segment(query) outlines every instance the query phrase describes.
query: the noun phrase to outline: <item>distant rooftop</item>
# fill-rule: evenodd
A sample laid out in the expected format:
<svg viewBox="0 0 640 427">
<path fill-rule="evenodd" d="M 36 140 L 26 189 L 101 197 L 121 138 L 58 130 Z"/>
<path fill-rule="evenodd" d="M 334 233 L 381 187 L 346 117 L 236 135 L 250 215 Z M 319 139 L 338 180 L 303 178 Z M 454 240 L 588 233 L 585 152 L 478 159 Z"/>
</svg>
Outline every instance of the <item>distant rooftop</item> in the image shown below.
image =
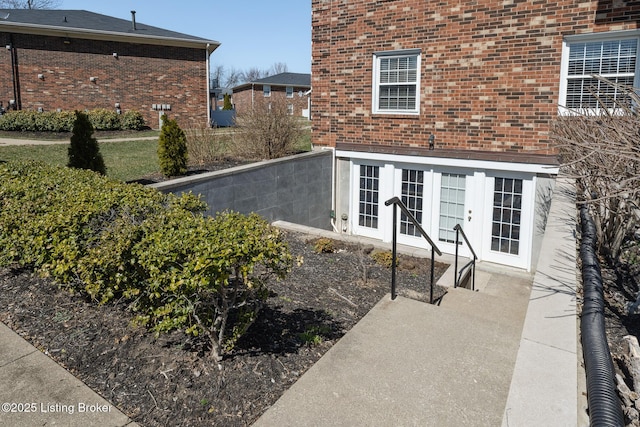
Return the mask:
<svg viewBox="0 0 640 427">
<path fill-rule="evenodd" d="M 241 84 L 232 89 L 237 90 L 255 84 L 266 84 L 276 86 L 285 86 L 306 87 L 311 88 L 311 74 L 285 72 L 253 81 Z"/>
<path fill-rule="evenodd" d="M 84 10 L 0 9 L 0 31 L 11 31 L 24 33 L 55 34 L 63 32 L 71 37 L 75 35 L 100 35 L 102 39 L 109 35 L 130 38 L 140 38 L 168 42 L 180 42 L 189 44 L 210 45 L 214 48 L 218 46 L 219 42 L 143 24 L 136 19 L 134 29 L 134 19 L 129 20 L 117 18 Z"/>
</svg>

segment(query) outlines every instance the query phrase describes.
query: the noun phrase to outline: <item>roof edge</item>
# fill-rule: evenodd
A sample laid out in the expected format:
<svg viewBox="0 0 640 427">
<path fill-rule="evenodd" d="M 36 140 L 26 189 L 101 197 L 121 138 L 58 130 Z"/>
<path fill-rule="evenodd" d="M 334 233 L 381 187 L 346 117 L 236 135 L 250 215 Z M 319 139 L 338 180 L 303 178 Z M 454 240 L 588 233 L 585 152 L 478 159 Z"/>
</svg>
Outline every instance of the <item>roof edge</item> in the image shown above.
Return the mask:
<svg viewBox="0 0 640 427">
<path fill-rule="evenodd" d="M 146 44 L 162 45 L 166 45 L 178 47 L 207 48 L 210 53 L 220 46 L 220 42 L 214 40 L 200 39 L 190 39 L 171 37 L 154 36 L 139 34 L 134 34 L 110 31 L 93 30 L 77 28 L 72 28 L 44 25 L 39 25 L 0 21 L 0 31 L 12 32 L 24 34 L 46 35 L 55 36 L 83 38 L 93 40 L 103 40 L 127 42 L 131 43 L 133 39 Z"/>
</svg>

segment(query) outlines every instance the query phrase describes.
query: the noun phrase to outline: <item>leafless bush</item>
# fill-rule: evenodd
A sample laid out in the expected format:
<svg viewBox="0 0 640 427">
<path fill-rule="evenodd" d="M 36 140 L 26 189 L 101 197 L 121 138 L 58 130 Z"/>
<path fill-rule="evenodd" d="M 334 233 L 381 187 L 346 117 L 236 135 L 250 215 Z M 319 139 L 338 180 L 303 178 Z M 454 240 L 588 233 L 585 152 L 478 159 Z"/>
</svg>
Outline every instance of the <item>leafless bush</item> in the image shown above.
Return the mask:
<svg viewBox="0 0 640 427">
<path fill-rule="evenodd" d="M 214 162 L 223 158 L 227 155 L 230 148 L 232 137 L 229 132 L 222 132 L 219 130 L 193 124 L 190 128 L 185 130 L 187 141 L 187 148 L 189 155 L 190 164 L 195 165 L 202 165 Z"/>
<path fill-rule="evenodd" d="M 289 113 L 286 99 L 257 98 L 254 102 L 253 108 L 244 113 L 240 114 L 236 117 L 236 123 L 235 148 L 239 154 L 245 157 L 261 159 L 272 159 L 284 156 L 292 153 L 302 133 L 300 121 Z"/>
<path fill-rule="evenodd" d="M 632 88 L 620 85 L 603 78 L 596 76 L 604 84 L 611 86 L 624 95 L 615 99 L 594 93 L 600 108 L 577 111 L 567 110 L 569 114 L 559 116 L 552 125 L 551 136 L 559 148 L 562 166 L 566 172 L 577 179 L 579 203 L 589 203 L 597 229 L 599 249 L 603 254 L 617 258 L 624 240 L 637 228 L 640 221 L 640 115 L 640 98 Z"/>
</svg>

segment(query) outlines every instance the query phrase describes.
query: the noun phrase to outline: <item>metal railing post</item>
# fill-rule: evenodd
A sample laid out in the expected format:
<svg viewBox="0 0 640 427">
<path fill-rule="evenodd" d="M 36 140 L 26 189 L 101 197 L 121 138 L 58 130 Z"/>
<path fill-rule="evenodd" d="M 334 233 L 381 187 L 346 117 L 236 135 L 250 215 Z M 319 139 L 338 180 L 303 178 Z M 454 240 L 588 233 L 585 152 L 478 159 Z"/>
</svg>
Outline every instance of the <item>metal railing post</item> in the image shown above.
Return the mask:
<svg viewBox="0 0 640 427">
<path fill-rule="evenodd" d="M 472 291 L 475 291 L 475 259 L 472 266 L 473 271 L 472 272 Z"/>
<path fill-rule="evenodd" d="M 458 284 L 458 257 L 459 229 L 455 228 L 456 233 L 455 248 L 454 274 L 454 288 L 457 288 Z"/>
<path fill-rule="evenodd" d="M 433 289 L 435 273 L 435 268 L 434 264 L 435 260 L 435 253 L 442 256 L 442 253 L 412 214 L 397 196 L 385 201 L 385 206 L 389 206 L 393 204 L 393 220 L 392 243 L 392 276 L 391 293 L 392 300 L 396 298 L 396 261 L 397 254 L 396 250 L 397 242 L 397 208 L 400 208 L 403 214 L 406 215 L 408 220 L 413 224 L 423 237 L 431 246 L 432 251 L 431 266 L 430 302 L 433 304 Z"/>
<path fill-rule="evenodd" d="M 435 250 L 433 246 L 432 245 L 431 252 L 431 258 L 430 285 L 430 296 L 429 300 L 430 304 L 433 304 L 433 290 L 434 286 L 435 268 Z"/>
<path fill-rule="evenodd" d="M 391 299 L 394 300 L 396 299 L 396 260 L 397 254 L 396 250 L 397 242 L 397 208 L 396 204 L 393 204 L 393 220 L 392 243 L 392 260 L 391 283 Z"/>
</svg>

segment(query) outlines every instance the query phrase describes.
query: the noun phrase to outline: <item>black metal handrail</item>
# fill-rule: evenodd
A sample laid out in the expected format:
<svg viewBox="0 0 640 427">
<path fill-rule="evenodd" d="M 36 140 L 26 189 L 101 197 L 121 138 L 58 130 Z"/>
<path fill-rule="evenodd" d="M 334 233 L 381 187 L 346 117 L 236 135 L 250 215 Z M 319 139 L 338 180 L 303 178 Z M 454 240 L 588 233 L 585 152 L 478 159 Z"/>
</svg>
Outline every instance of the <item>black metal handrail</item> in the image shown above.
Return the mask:
<svg viewBox="0 0 640 427">
<path fill-rule="evenodd" d="M 386 207 L 393 204 L 393 226 L 392 249 L 392 266 L 391 289 L 391 297 L 394 301 L 396 297 L 396 275 L 397 253 L 397 211 L 396 206 L 400 208 L 401 210 L 407 217 L 425 239 L 431 246 L 431 252 L 430 291 L 429 302 L 433 305 L 433 295 L 435 259 L 435 252 L 442 256 L 442 253 L 437 246 L 428 235 L 402 201 L 397 197 L 393 197 L 385 202 Z"/>
<path fill-rule="evenodd" d="M 455 271 L 454 284 L 454 288 L 458 287 L 464 271 L 471 266 L 472 270 L 472 290 L 475 290 L 475 266 L 477 258 L 478 258 L 460 224 L 456 224 L 454 228 L 456 232 L 455 251 L 455 260 L 454 267 Z M 473 258 L 458 271 L 458 259 L 459 237 L 461 235 L 471 253 Z"/>
</svg>

